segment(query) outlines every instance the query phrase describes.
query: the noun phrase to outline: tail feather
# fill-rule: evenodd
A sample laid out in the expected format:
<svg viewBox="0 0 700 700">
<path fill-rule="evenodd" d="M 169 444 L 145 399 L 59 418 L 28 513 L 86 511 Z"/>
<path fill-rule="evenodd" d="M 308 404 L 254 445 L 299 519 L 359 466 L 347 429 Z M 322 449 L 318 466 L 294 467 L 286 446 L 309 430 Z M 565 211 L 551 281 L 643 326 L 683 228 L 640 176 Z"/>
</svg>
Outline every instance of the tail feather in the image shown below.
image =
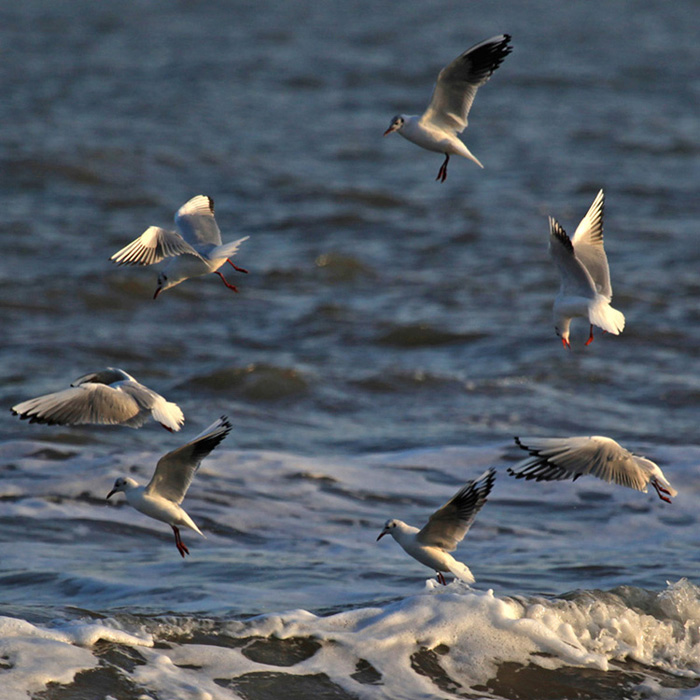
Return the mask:
<svg viewBox="0 0 700 700">
<path fill-rule="evenodd" d="M 152 409 L 152 414 L 155 419 L 170 431 L 179 431 L 185 420 L 183 413 L 179 406 L 173 402 L 169 402 L 164 399 L 155 403 Z"/>
<path fill-rule="evenodd" d="M 589 321 L 593 324 L 610 333 L 616 335 L 620 334 L 623 330 L 625 326 L 625 317 L 621 312 L 613 308 L 604 297 L 598 296 L 596 300 L 589 309 Z"/>
<path fill-rule="evenodd" d="M 242 243 L 249 239 L 249 235 L 232 242 L 220 245 L 212 251 L 209 256 L 213 259 L 228 258 L 237 253 L 238 249 Z"/>
<path fill-rule="evenodd" d="M 455 577 L 465 582 L 470 584 L 475 582 L 475 578 L 469 568 L 464 563 L 454 560 L 448 564 L 450 571 Z"/>
</svg>

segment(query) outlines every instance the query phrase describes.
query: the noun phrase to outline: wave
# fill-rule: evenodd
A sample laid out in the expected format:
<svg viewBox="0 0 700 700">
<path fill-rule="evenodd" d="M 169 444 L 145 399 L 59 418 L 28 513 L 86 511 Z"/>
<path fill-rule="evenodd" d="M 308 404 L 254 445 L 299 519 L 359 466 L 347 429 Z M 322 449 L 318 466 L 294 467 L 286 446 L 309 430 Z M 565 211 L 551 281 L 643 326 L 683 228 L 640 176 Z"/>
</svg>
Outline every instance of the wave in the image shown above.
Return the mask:
<svg viewBox="0 0 700 700">
<path fill-rule="evenodd" d="M 139 692 L 185 699 L 245 697 L 405 699 L 471 697 L 484 694 L 498 698 L 541 698 L 544 686 L 548 697 L 650 697 L 696 687 L 700 679 L 700 589 L 685 578 L 656 592 L 626 585 L 609 591 L 579 590 L 558 598 L 497 596 L 491 591 L 476 591 L 459 582 L 443 587 L 428 579 L 422 592 L 399 600 L 320 616 L 301 609 L 236 620 L 173 616 L 148 617 L 124 614 L 97 620 L 90 616 L 39 624 L 11 617 L 0 617 L 0 630 L 6 698 L 13 700 L 49 686 L 45 698 L 62 697 L 92 676 L 92 683 L 111 692 L 131 688 L 125 697 L 139 697 Z"/>
</svg>

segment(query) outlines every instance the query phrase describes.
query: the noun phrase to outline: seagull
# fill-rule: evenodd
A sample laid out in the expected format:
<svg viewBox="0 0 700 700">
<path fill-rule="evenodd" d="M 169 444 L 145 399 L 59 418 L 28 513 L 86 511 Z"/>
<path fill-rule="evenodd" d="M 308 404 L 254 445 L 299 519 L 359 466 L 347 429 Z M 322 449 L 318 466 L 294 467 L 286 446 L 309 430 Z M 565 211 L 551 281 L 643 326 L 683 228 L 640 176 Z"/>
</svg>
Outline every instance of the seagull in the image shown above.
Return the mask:
<svg viewBox="0 0 700 700">
<path fill-rule="evenodd" d="M 230 432 L 232 426 L 227 417 L 223 416 L 190 442 L 181 447 L 166 454 L 159 460 L 152 478 L 146 486 L 139 485 L 135 480 L 129 477 L 121 477 L 117 478 L 112 489 L 106 497 L 108 499 L 117 492 L 124 492 L 128 504 L 145 515 L 169 524 L 174 532 L 176 547 L 183 558 L 190 552 L 181 538 L 178 526 L 184 526 L 204 536 L 198 527 L 186 512 L 180 505 L 202 460 L 210 454 Z"/>
<path fill-rule="evenodd" d="M 68 425 L 96 424 L 101 425 L 122 425 L 133 428 L 139 428 L 151 417 L 169 431 L 179 431 L 185 419 L 179 405 L 167 401 L 160 395 L 143 385 L 122 369 L 110 367 L 104 370 L 83 375 L 74 381 L 68 389 L 45 395 L 19 403 L 11 408 L 12 413 L 33 423 Z"/>
<path fill-rule="evenodd" d="M 177 231 L 171 231 L 152 225 L 137 239 L 110 257 L 118 265 L 150 265 L 158 263 L 166 258 L 171 258 L 159 275 L 154 300 L 163 291 L 179 284 L 192 277 L 213 273 L 217 274 L 228 288 L 238 293 L 237 287 L 226 280 L 219 268 L 227 262 L 237 271 L 247 273 L 245 269 L 235 265 L 230 259 L 248 236 L 231 243 L 222 244 L 221 235 L 214 216 L 214 203 L 212 198 L 204 195 L 198 195 L 186 202 L 177 212 L 174 219 Z"/>
<path fill-rule="evenodd" d="M 625 317 L 621 312 L 610 306 L 612 295 L 609 267 L 603 244 L 603 223 L 604 193 L 601 189 L 571 239 L 554 217 L 549 217 L 550 234 L 549 243 L 549 253 L 560 273 L 561 285 L 553 306 L 553 317 L 556 334 L 560 337 L 565 348 L 571 348 L 569 340 L 570 324 L 573 317 L 581 316 L 589 318 L 590 331 L 586 346 L 593 342 L 593 324 L 607 332 L 617 335 L 625 328 Z"/>
<path fill-rule="evenodd" d="M 486 83 L 512 49 L 509 45 L 511 35 L 501 34 L 476 44 L 455 59 L 440 71 L 429 105 L 421 116 L 398 115 L 393 118 L 388 129 L 384 132 L 385 136 L 395 131 L 408 140 L 427 150 L 445 154 L 445 159 L 439 170 L 436 180 L 444 182 L 447 176 L 447 166 L 451 155 L 463 156 L 475 162 L 480 168 L 484 167 L 458 137 L 468 125 L 467 118 L 478 88 Z"/>
<path fill-rule="evenodd" d="M 378 542 L 386 533 L 391 535 L 407 553 L 421 563 L 437 572 L 438 583 L 446 585 L 443 572 L 450 572 L 456 577 L 468 583 L 473 583 L 475 579 L 467 566 L 453 558 L 448 552 L 454 551 L 469 529 L 476 515 L 485 503 L 495 481 L 495 470 L 491 468 L 475 480 L 469 482 L 461 489 L 444 505 L 430 516 L 428 523 L 420 530 L 397 519 L 387 520 L 382 531 L 377 538 Z"/>
<path fill-rule="evenodd" d="M 611 438 L 602 436 L 583 436 L 562 438 L 514 438 L 517 445 L 530 453 L 529 457 L 514 467 L 506 469 L 511 476 L 528 480 L 546 481 L 571 479 L 576 480 L 580 475 L 591 474 L 609 483 L 613 482 L 646 493 L 648 483 L 653 486 L 661 500 L 671 503 L 670 497 L 675 497 L 678 493 L 671 486 L 659 466 L 650 460 L 631 453 Z"/>
</svg>

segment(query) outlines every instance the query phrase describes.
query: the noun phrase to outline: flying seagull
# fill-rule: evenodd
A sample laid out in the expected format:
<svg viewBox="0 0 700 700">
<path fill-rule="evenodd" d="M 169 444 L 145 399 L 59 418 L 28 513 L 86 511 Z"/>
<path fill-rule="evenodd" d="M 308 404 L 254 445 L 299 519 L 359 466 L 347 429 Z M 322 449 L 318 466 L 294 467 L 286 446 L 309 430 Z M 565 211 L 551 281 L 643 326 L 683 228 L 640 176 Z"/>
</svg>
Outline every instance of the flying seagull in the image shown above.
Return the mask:
<svg viewBox="0 0 700 700">
<path fill-rule="evenodd" d="M 12 413 L 33 423 L 68 425 L 96 424 L 101 425 L 122 425 L 133 428 L 139 428 L 151 417 L 169 431 L 179 431 L 185 419 L 178 405 L 168 401 L 154 391 L 141 384 L 124 370 L 110 367 L 104 370 L 83 375 L 74 381 L 68 389 L 24 401 L 12 407 Z"/>
<path fill-rule="evenodd" d="M 528 480 L 545 481 L 576 479 L 580 476 L 590 474 L 609 483 L 613 482 L 646 493 L 648 484 L 653 486 L 661 500 L 671 503 L 670 497 L 675 497 L 677 492 L 669 483 L 659 466 L 650 460 L 630 452 L 609 437 L 599 436 L 582 436 L 561 438 L 514 438 L 517 445 L 530 453 L 529 457 L 514 467 L 506 469 L 511 476 Z"/>
<path fill-rule="evenodd" d="M 443 572 L 450 572 L 458 578 L 468 583 L 473 583 L 475 579 L 466 565 L 454 559 L 449 552 L 454 551 L 469 529 L 479 511 L 486 502 L 495 480 L 495 470 L 491 468 L 477 479 L 469 482 L 461 489 L 444 505 L 430 516 L 427 524 L 420 530 L 397 519 L 391 519 L 386 522 L 377 540 L 389 533 L 408 554 L 421 563 L 437 572 L 437 579 L 441 584 L 446 585 Z"/>
<path fill-rule="evenodd" d="M 549 243 L 549 253 L 560 273 L 561 285 L 553 306 L 553 318 L 556 332 L 565 348 L 570 348 L 569 336 L 572 318 L 580 316 L 587 317 L 590 324 L 590 331 L 586 346 L 593 341 L 593 324 L 610 333 L 617 335 L 625 328 L 625 316 L 611 306 L 612 292 L 608 262 L 603 245 L 603 222 L 604 194 L 601 188 L 587 213 L 578 226 L 571 240 L 562 227 L 553 217 L 549 217 L 550 234 Z"/>
<path fill-rule="evenodd" d="M 223 416 L 190 442 L 164 455 L 158 462 L 154 473 L 149 483 L 145 486 L 140 485 L 130 477 L 118 477 L 106 498 L 108 499 L 117 492 L 123 492 L 129 505 L 147 516 L 169 524 L 174 532 L 176 547 L 183 558 L 190 552 L 180 537 L 179 526 L 184 526 L 204 536 L 198 527 L 187 513 L 180 505 L 203 459 L 209 455 L 229 433 L 232 427 L 227 417 Z"/>
<path fill-rule="evenodd" d="M 175 214 L 176 231 L 171 231 L 152 225 L 137 239 L 110 257 L 118 265 L 138 265 L 145 266 L 158 263 L 166 258 L 170 259 L 158 276 L 158 285 L 154 294 L 154 300 L 163 291 L 173 287 L 190 278 L 210 273 L 216 273 L 228 288 L 237 293 L 237 287 L 227 281 L 219 269 L 227 262 L 237 271 L 247 273 L 245 269 L 235 265 L 230 259 L 248 236 L 231 243 L 222 244 L 221 234 L 214 216 L 214 203 L 212 198 L 204 195 L 198 195 L 186 202 Z"/>
<path fill-rule="evenodd" d="M 484 167 L 458 136 L 467 126 L 469 112 L 479 87 L 486 83 L 512 49 L 509 44 L 511 37 L 507 34 L 501 34 L 476 44 L 455 59 L 440 71 L 430 102 L 425 112 L 419 116 L 396 115 L 384 135 L 397 131 L 403 137 L 425 149 L 444 154 L 445 159 L 439 170 L 436 180 L 444 182 L 447 176 L 447 166 L 451 155 L 463 156 L 475 162 L 480 167 Z"/>
</svg>

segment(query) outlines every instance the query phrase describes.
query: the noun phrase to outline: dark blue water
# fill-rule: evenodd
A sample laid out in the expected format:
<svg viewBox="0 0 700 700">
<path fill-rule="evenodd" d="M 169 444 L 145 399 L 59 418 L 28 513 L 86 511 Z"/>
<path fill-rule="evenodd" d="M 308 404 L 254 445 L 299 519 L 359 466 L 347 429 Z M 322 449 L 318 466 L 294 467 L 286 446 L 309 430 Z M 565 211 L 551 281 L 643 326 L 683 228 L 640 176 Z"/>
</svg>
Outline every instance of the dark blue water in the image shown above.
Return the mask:
<svg viewBox="0 0 700 700">
<path fill-rule="evenodd" d="M 120 598 L 124 579 L 170 579 L 167 600 L 176 609 L 213 611 L 217 599 L 236 613 L 372 602 L 373 566 L 391 578 L 377 584 L 377 598 L 408 594 L 422 573 L 388 546 L 363 578 L 358 572 L 366 544 L 387 516 L 424 518 L 472 474 L 473 455 L 482 450 L 499 468 L 512 462 L 512 435 L 605 434 L 659 462 L 683 499 L 676 515 L 653 497 L 596 486 L 570 492 L 564 483 L 531 497 L 507 485 L 474 533 L 479 563 L 465 555 L 478 580 L 510 594 L 631 585 L 655 588 L 696 573 L 692 565 L 697 421 L 700 402 L 699 163 L 697 2 L 678 1 L 430 3 L 71 2 L 49 4 L 30 0 L 0 7 L 0 185 L 2 196 L 0 276 L 0 406 L 63 388 L 78 375 L 107 366 L 121 367 L 184 408 L 185 432 L 29 426 L 6 413 L 0 424 L 6 532 L 5 599 L 15 605 L 109 610 L 113 582 Z M 233 494 L 243 487 L 227 469 L 253 450 L 260 477 L 246 475 L 242 521 L 217 501 L 216 519 L 207 520 L 208 491 L 191 494 L 193 515 L 214 538 L 196 543 L 209 575 L 200 607 L 186 605 L 198 573 L 176 578 L 169 534 L 101 502 L 119 468 L 139 464 L 138 477 L 146 479 L 159 455 L 192 436 L 224 412 L 235 424 L 206 488 Z M 548 214 L 572 233 L 601 186 L 606 191 L 605 236 L 616 306 L 628 321 L 621 337 L 598 335 L 588 348 L 586 322 L 574 321 L 571 353 L 563 350 L 551 323 L 551 305 L 560 282 L 547 254 Z M 224 241 L 249 235 L 236 260 L 251 273 L 233 277 L 241 292 L 234 295 L 213 275 L 184 283 L 153 301 L 157 270 L 115 267 L 108 258 L 151 225 L 170 226 L 176 208 L 200 192 L 213 197 Z M 445 185 L 433 181 L 443 158 L 383 132 L 396 112 L 420 113 L 439 69 L 471 44 L 504 31 L 512 34 L 514 51 L 477 95 L 463 139 L 486 168 L 453 157 Z M 333 535 L 278 541 L 315 502 L 301 486 L 291 511 L 276 512 L 267 499 L 283 501 L 308 455 L 318 479 L 331 474 L 343 495 L 319 509 L 317 526 L 342 509 Z M 347 484 L 346 462 L 373 475 L 375 453 L 416 448 L 405 461 L 444 487 L 421 497 L 421 487 L 376 477 Z M 602 521 L 608 539 L 572 551 L 578 516 L 593 540 Z M 71 579 L 54 560 L 54 543 L 42 541 L 54 519 Z M 232 575 L 242 588 L 262 578 L 260 603 L 230 587 Z M 83 581 L 96 559 L 105 567 L 92 588 Z M 460 446 L 463 469 L 447 464 L 451 446 Z M 269 532 L 256 517 L 255 498 L 263 499 Z M 37 441 L 59 450 L 30 460 Z M 344 577 L 357 575 L 355 594 L 343 594 Z M 421 448 L 441 463 L 434 479 Z M 233 564 L 220 546 L 242 547 Z M 636 532 L 658 533 L 640 546 Z M 149 592 L 144 608 L 162 611 Z M 507 544 L 489 537 L 505 527 Z M 558 502 L 554 524 L 542 526 Z"/>
</svg>

